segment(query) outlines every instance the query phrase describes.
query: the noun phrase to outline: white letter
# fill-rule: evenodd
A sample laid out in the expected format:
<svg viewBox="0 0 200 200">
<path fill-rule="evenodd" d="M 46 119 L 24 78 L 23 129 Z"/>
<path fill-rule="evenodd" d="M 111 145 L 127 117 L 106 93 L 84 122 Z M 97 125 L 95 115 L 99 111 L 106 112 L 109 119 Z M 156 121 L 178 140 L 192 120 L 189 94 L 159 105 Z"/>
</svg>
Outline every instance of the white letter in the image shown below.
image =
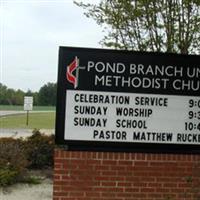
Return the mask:
<svg viewBox="0 0 200 200">
<path fill-rule="evenodd" d="M 136 66 L 135 64 L 130 64 L 130 74 L 136 74 L 137 73 Z"/>
<path fill-rule="evenodd" d="M 125 69 L 125 65 L 122 63 L 117 63 L 117 73 L 124 73 Z M 120 68 L 121 66 L 121 70 Z"/>
<path fill-rule="evenodd" d="M 94 62 L 92 61 L 88 61 L 88 63 L 87 70 L 90 71 L 90 68 L 94 67 Z"/>
</svg>

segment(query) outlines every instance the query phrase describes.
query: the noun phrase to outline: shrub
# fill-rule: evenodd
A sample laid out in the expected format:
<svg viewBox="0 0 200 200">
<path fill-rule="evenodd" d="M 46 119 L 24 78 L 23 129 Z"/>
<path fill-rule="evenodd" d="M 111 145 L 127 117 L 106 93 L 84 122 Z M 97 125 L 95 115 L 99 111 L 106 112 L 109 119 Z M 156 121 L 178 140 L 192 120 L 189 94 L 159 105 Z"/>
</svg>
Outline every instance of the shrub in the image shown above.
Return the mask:
<svg viewBox="0 0 200 200">
<path fill-rule="evenodd" d="M 28 161 L 26 158 L 24 150 L 24 145 L 22 140 L 20 139 L 6 138 L 0 138 L 0 186 L 3 186 L 11 184 L 15 182 L 23 176 L 23 173 L 28 165 Z"/>
<path fill-rule="evenodd" d="M 5 186 L 10 185 L 16 182 L 17 181 L 17 177 L 19 176 L 18 172 L 12 169 L 0 168 L 0 186 Z"/>
<path fill-rule="evenodd" d="M 32 184 L 37 185 L 35 184 L 40 184 L 42 180 L 40 177 L 34 176 L 26 176 L 19 182 L 24 183 Z"/>
<path fill-rule="evenodd" d="M 54 143 L 54 136 L 52 135 L 48 136 L 41 133 L 40 132 L 39 130 L 34 130 L 33 133 L 33 135 L 27 138 L 25 142 L 25 147 L 27 156 L 29 163 L 29 167 L 32 168 L 37 169 L 41 168 L 52 167 L 53 165 L 53 161 Z"/>
<path fill-rule="evenodd" d="M 41 133 L 37 130 L 34 130 L 33 135 L 24 140 L 23 139 L 5 138 L 0 138 L 0 186 L 6 186 L 12 184 L 16 182 L 39 183 L 39 179 L 36 177 L 31 177 L 27 175 L 27 168 L 41 169 L 42 168 L 53 167 L 54 138 L 53 135 L 48 136 Z"/>
</svg>

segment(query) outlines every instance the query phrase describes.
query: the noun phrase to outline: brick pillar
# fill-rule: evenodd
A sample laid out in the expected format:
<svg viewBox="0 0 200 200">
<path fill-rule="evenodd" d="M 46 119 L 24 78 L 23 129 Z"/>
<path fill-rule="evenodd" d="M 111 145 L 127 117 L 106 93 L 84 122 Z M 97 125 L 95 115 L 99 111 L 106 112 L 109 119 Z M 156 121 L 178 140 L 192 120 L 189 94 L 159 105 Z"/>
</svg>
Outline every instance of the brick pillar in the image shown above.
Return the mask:
<svg viewBox="0 0 200 200">
<path fill-rule="evenodd" d="M 53 199 L 56 200 L 200 200 L 200 155 L 161 154 L 129 153 L 97 152 L 75 152 L 67 151 L 57 148 L 55 151 L 54 180 L 54 186 Z"/>
</svg>

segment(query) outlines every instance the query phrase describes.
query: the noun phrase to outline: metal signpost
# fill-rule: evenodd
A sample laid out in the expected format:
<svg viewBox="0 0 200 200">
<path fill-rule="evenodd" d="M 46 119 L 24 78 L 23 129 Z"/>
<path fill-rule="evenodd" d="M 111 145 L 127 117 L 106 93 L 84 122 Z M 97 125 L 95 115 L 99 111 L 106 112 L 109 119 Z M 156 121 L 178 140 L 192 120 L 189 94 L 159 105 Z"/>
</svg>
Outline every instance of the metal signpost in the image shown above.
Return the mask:
<svg viewBox="0 0 200 200">
<path fill-rule="evenodd" d="M 110 50 L 61 47 L 59 54 L 58 88 L 56 126 L 56 140 L 57 144 L 67 145 L 70 150 L 92 150 L 117 151 L 163 152 L 200 153 L 200 56 L 136 52 Z"/>
</svg>

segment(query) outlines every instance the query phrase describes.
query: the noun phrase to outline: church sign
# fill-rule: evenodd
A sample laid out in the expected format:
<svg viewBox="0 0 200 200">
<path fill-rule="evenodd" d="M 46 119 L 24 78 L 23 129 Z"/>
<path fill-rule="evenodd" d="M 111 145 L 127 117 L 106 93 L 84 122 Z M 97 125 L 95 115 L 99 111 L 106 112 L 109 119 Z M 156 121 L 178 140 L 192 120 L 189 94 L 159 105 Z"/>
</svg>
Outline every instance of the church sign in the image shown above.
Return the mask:
<svg viewBox="0 0 200 200">
<path fill-rule="evenodd" d="M 56 124 L 56 144 L 66 145 L 70 150 L 123 151 L 156 152 L 200 153 L 200 57 L 193 55 L 184 55 L 153 53 L 122 51 L 114 50 L 60 47 L 59 56 L 58 86 Z"/>
</svg>

